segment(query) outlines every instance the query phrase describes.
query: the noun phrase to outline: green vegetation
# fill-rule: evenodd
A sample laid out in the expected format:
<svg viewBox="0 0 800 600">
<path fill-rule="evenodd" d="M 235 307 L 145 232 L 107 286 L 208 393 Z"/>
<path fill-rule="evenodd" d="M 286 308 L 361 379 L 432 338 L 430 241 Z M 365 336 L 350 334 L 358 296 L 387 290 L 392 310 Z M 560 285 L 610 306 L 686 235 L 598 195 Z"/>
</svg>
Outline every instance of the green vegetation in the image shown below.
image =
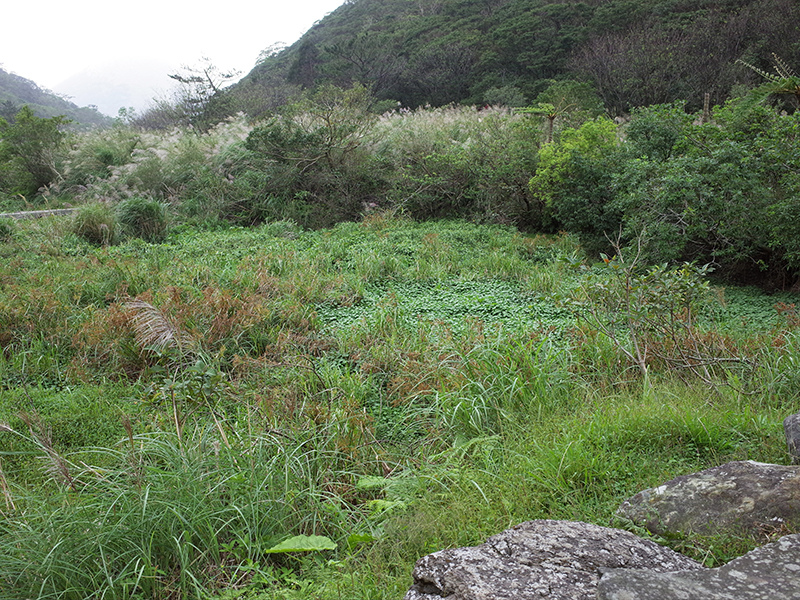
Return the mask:
<svg viewBox="0 0 800 600">
<path fill-rule="evenodd" d="M 69 122 L 63 117 L 54 117 L 47 119 L 36 117 L 29 106 L 25 106 L 16 115 L 11 124 L 0 118 L 0 187 L 8 189 L 12 193 L 27 194 L 35 194 L 38 189 L 56 180 L 59 176 L 59 166 L 56 161 L 65 153 L 59 151 L 63 149 L 65 135 L 62 128 Z"/>
<path fill-rule="evenodd" d="M 114 243 L 117 239 L 117 221 L 113 210 L 105 204 L 99 203 L 82 205 L 72 220 L 72 229 L 74 234 L 92 244 L 99 245 L 108 245 Z"/>
<path fill-rule="evenodd" d="M 65 116 L 83 128 L 110 125 L 112 119 L 98 112 L 96 108 L 88 107 L 80 108 L 73 103 L 52 92 L 40 88 L 34 82 L 4 70 L 0 67 L 0 117 L 12 122 L 15 116 L 23 107 L 28 106 L 39 118 L 50 118 L 60 116 Z"/>
<path fill-rule="evenodd" d="M 723 103 L 741 83 L 755 84 L 759 77 L 736 64 L 741 59 L 765 71 L 771 70 L 770 50 L 791 66 L 800 63 L 798 41 L 798 5 L 790 0 L 690 0 L 679 2 L 657 0 L 585 2 L 580 0 L 490 0 L 486 3 L 460 0 L 357 0 L 345 3 L 314 26 L 292 46 L 265 55 L 262 61 L 238 84 L 228 90 L 229 111 L 243 110 L 254 115 L 274 108 L 274 102 L 298 87 L 311 89 L 327 83 L 347 88 L 355 82 L 371 90 L 379 99 L 399 101 L 404 107 L 443 106 L 452 103 L 474 104 L 500 102 L 511 107 L 532 102 L 554 79 L 588 81 L 594 86 L 612 116 L 627 112 L 633 107 L 687 100 L 692 111 L 702 108 L 704 94 L 709 93 L 714 104 Z"/>
<path fill-rule="evenodd" d="M 152 199 L 133 197 L 119 203 L 116 208 L 116 218 L 127 234 L 137 237 L 149 242 L 159 242 L 164 240 L 168 229 L 168 216 L 166 206 Z"/>
<path fill-rule="evenodd" d="M 630 258 L 585 263 L 571 236 L 525 236 L 509 227 L 454 221 L 418 222 L 376 211 L 362 221 L 309 232 L 286 220 L 249 228 L 174 227 L 160 244 L 133 238 L 114 245 L 93 246 L 56 218 L 16 223 L 13 236 L 2 239 L 0 355 L 0 509 L 4 515 L 0 548 L 0 594 L 8 598 L 340 598 L 400 598 L 415 559 L 437 549 L 475 543 L 517 522 L 535 518 L 579 519 L 619 527 L 613 511 L 627 496 L 675 476 L 733 459 L 787 462 L 779 423 L 796 404 L 800 341 L 792 295 L 765 296 L 752 290 L 710 288 L 704 274 L 688 268 L 646 268 Z M 662 541 L 713 566 L 765 540 L 692 538 Z M 694 357 L 686 369 L 677 364 L 689 349 Z"/>
<path fill-rule="evenodd" d="M 222 88 L 210 63 L 211 89 L 187 74 L 184 100 L 103 131 L 69 132 L 62 117 L 40 117 L 27 107 L 0 121 L 0 207 L 3 211 L 74 206 L 72 217 L 0 222 L 0 597 L 12 599 L 370 599 L 402 597 L 415 559 L 442 548 L 474 544 L 518 522 L 541 517 L 627 527 L 613 515 L 621 500 L 667 479 L 735 459 L 788 462 L 780 422 L 800 401 L 800 328 L 794 292 L 800 271 L 800 163 L 793 73 L 782 58 L 770 77 L 748 53 L 745 67 L 732 59 L 689 81 L 690 48 L 705 48 L 711 24 L 755 31 L 735 43 L 753 53 L 764 39 L 792 63 L 797 49 L 781 37 L 799 22 L 794 2 L 663 3 L 470 3 L 359 1 L 342 6 L 291 49 L 272 53 L 236 88 Z M 750 536 L 657 540 L 715 566 L 787 531 Z M 769 84 L 730 94 L 734 71 L 749 77 L 754 68 Z M 709 89 L 717 105 L 695 114 L 697 93 Z M 490 100 L 503 106 L 448 106 L 453 100 Z M 629 120 L 606 117 L 635 106 Z"/>
<path fill-rule="evenodd" d="M 120 124 L 109 132 L 78 135 L 60 132 L 60 120 L 38 118 L 22 110 L 18 122 L 0 126 L 0 199 L 6 210 L 94 204 L 116 213 L 117 228 L 104 216 L 106 230 L 75 232 L 96 244 L 113 243 L 123 234 L 156 242 L 163 239 L 168 222 L 214 227 L 231 223 L 246 226 L 290 219 L 303 228 L 322 228 L 387 210 L 416 219 L 461 218 L 475 222 L 511 225 L 530 233 L 576 233 L 589 256 L 613 253 L 613 245 L 638 244 L 643 262 L 652 264 L 690 262 L 712 265 L 718 277 L 774 289 L 791 288 L 800 270 L 797 218 L 800 164 L 796 151 L 800 114 L 765 104 L 761 87 L 702 113 L 687 113 L 683 102 L 635 109 L 629 121 L 619 124 L 600 114 L 600 102 L 585 84 L 556 81 L 536 98 L 536 104 L 523 109 L 448 107 L 375 113 L 380 104 L 361 84 L 345 90 L 329 85 L 302 94 L 267 118 L 254 122 L 239 114 L 202 133 L 190 128 L 151 133 Z"/>
</svg>

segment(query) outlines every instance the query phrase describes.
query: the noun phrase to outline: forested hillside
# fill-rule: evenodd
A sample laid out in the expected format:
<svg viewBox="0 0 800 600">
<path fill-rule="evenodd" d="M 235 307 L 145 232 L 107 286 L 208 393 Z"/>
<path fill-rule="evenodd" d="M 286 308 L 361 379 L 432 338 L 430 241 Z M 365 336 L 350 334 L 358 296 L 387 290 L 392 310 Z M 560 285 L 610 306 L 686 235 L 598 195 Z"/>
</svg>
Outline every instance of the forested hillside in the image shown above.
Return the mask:
<svg viewBox="0 0 800 600">
<path fill-rule="evenodd" d="M 11 121 L 21 108 L 26 105 L 30 107 L 37 116 L 44 118 L 63 116 L 79 125 L 109 125 L 112 120 L 91 107 L 79 107 L 75 104 L 49 91 L 42 89 L 34 82 L 18 75 L 7 72 L 0 68 L 0 117 Z"/>
<path fill-rule="evenodd" d="M 325 82 L 347 87 L 356 81 L 370 88 L 378 98 L 396 100 L 405 106 L 442 105 L 452 102 L 474 104 L 501 101 L 509 104 L 531 102 L 555 77 L 592 81 L 610 112 L 619 114 L 633 107 L 682 100 L 689 101 L 689 109 L 701 106 L 704 94 L 710 92 L 712 104 L 724 101 L 738 85 L 755 83 L 757 77 L 736 61 L 740 59 L 768 69 L 771 52 L 794 64 L 800 63 L 800 4 L 792 0 L 518 0 L 355 0 L 345 4 L 316 24 L 295 45 L 268 56 L 233 90 L 234 97 L 253 98 L 261 88 L 272 101 L 290 86 L 310 88 Z"/>
</svg>

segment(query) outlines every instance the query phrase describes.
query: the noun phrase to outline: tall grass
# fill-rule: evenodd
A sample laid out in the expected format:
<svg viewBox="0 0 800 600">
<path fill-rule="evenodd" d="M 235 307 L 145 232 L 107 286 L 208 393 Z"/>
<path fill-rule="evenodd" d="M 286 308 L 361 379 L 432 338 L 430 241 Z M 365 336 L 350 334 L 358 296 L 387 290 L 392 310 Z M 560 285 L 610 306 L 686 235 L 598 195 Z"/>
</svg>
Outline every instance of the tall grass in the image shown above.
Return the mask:
<svg viewBox="0 0 800 600">
<path fill-rule="evenodd" d="M 581 251 L 570 236 L 528 238 L 508 227 L 452 221 L 416 223 L 403 216 L 375 212 L 361 223 L 345 223 L 326 231 L 306 231 L 287 220 L 258 227 L 205 230 L 179 225 L 159 245 L 132 240 L 103 248 L 87 243 L 54 222 L 23 222 L 0 250 L 11 258 L 0 267 L 0 421 L 9 427 L 0 440 L 0 596 L 12 598 L 231 598 L 400 598 L 416 558 L 441 548 L 476 543 L 509 526 L 530 518 L 568 518 L 619 526 L 614 510 L 628 496 L 673 477 L 734 459 L 788 462 L 779 422 L 797 403 L 798 338 L 787 296 L 778 316 L 770 298 L 729 294 L 728 304 L 706 309 L 697 320 L 697 335 L 723 339 L 748 358 L 751 371 L 721 370 L 715 390 L 686 374 L 680 379 L 661 362 L 651 363 L 649 388 L 612 341 L 566 310 L 583 272 L 566 270 L 562 256 L 577 262 Z M 297 534 L 326 535 L 339 544 L 337 550 L 303 558 L 265 553 L 272 545 Z M 676 542 L 682 550 L 719 564 L 756 540 L 693 540 Z"/>
<path fill-rule="evenodd" d="M 355 522 L 345 498 L 354 494 L 354 477 L 363 467 L 337 449 L 335 432 L 323 429 L 237 437 L 230 449 L 207 431 L 197 430 L 188 442 L 167 433 L 133 435 L 114 449 L 96 449 L 96 459 L 103 467 L 92 467 L 84 450 L 79 464 L 62 457 L 71 472 L 71 485 L 55 486 L 49 495 L 30 494 L 17 488 L 10 491 L 17 509 L 5 513 L 0 544 L 0 592 L 4 598 L 57 598 L 66 600 L 96 598 L 203 598 L 208 590 L 247 584 L 272 562 L 264 551 L 294 534 L 326 535 L 344 544 Z"/>
</svg>

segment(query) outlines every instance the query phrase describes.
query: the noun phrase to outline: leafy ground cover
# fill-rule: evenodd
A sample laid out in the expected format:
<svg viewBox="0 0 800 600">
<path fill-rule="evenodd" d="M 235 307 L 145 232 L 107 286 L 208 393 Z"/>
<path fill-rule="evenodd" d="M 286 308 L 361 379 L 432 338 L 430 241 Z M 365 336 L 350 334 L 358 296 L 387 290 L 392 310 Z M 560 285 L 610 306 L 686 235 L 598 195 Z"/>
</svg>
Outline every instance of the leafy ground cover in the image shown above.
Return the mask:
<svg viewBox="0 0 800 600">
<path fill-rule="evenodd" d="M 685 303 L 687 291 L 707 289 L 693 270 L 630 272 L 628 281 L 648 281 L 669 295 L 632 311 L 614 261 L 585 261 L 571 236 L 524 236 L 510 228 L 449 221 L 418 223 L 379 213 L 359 223 L 343 223 L 330 230 L 306 231 L 285 220 L 249 229 L 174 228 L 161 243 L 128 240 L 116 246 L 98 248 L 81 239 L 64 220 L 21 222 L 0 243 L 0 508 L 0 595 L 9 598 L 121 598 L 374 599 L 403 597 L 415 559 L 437 549 L 477 543 L 518 521 L 561 517 L 623 527 L 613 513 L 624 498 L 670 478 L 737 458 L 788 463 L 781 427 L 783 416 L 797 409 L 800 337 L 792 295 L 769 296 L 747 289 L 718 289 Z M 660 540 L 709 564 L 719 564 L 780 532 L 756 538 Z M 688 343 L 708 361 L 682 370 L 675 363 Z M 674 327 L 655 330 L 646 326 L 654 314 L 677 319 Z M 634 340 L 652 351 L 641 364 L 631 360 Z M 620 325 L 639 318 L 641 327 Z"/>
</svg>

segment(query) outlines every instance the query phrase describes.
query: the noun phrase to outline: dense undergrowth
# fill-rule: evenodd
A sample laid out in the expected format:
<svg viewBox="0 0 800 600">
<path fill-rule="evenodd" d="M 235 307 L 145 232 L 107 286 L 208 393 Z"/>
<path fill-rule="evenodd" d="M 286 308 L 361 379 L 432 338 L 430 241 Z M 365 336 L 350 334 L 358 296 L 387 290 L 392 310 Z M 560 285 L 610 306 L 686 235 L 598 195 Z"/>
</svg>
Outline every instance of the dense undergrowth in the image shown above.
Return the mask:
<svg viewBox="0 0 800 600">
<path fill-rule="evenodd" d="M 538 518 L 576 519 L 623 527 L 614 510 L 626 497 L 678 475 L 737 459 L 788 462 L 780 421 L 797 409 L 800 357 L 796 294 L 725 286 L 724 281 L 752 282 L 772 290 L 791 288 L 797 277 L 798 118 L 760 103 L 776 88 L 771 85 L 697 116 L 675 104 L 640 109 L 622 126 L 603 117 L 588 85 L 557 81 L 527 111 L 449 107 L 378 114 L 366 89 L 321 86 L 255 122 L 240 115 L 207 130 L 146 131 L 120 121 L 114 129 L 68 136 L 61 121 L 24 115 L 0 131 L 0 210 L 78 206 L 69 219 L 0 222 L 0 596 L 11 599 L 400 598 L 416 558 L 441 548 L 472 544 L 521 521 Z M 658 540 L 714 566 L 784 532 L 785 528 L 751 536 Z"/>
<path fill-rule="evenodd" d="M 693 267 L 648 269 L 623 249 L 614 259 L 587 263 L 571 235 L 526 237 L 510 227 L 454 221 L 417 222 L 376 211 L 362 221 L 311 232 L 285 220 L 250 228 L 174 228 L 158 244 L 126 237 L 117 245 L 96 246 L 76 234 L 70 223 L 53 219 L 17 223 L 0 242 L 0 512 L 0 594 L 5 598 L 111 598 L 386 599 L 403 597 L 415 559 L 434 550 L 482 542 L 485 537 L 526 519 L 574 519 L 625 527 L 613 514 L 622 499 L 670 478 L 735 459 L 788 463 L 780 420 L 797 407 L 800 339 L 793 295 L 713 286 Z M 786 531 L 765 531 L 762 537 L 658 539 L 712 566 Z M 313 544 L 301 536 L 324 536 L 336 549 L 282 552 L 278 543 Z"/>
<path fill-rule="evenodd" d="M 176 127 L 152 131 L 120 120 L 114 129 L 69 135 L 59 119 L 39 119 L 23 111 L 0 131 L 0 211 L 80 205 L 73 232 L 96 244 L 113 244 L 129 236 L 160 242 L 170 222 L 210 228 L 290 220 L 305 228 L 323 228 L 388 210 L 417 220 L 459 218 L 479 223 L 510 225 L 532 234 L 564 231 L 578 236 L 585 250 L 592 255 L 638 244 L 644 262 L 710 264 L 728 280 L 775 289 L 791 289 L 800 273 L 797 221 L 800 164 L 795 150 L 800 129 L 800 112 L 787 113 L 798 88 L 790 69 L 776 56 L 777 73 L 762 86 L 701 113 L 687 114 L 684 103 L 637 108 L 619 123 L 604 115 L 602 104 L 590 85 L 574 81 L 555 81 L 526 108 L 452 106 L 388 111 L 361 85 L 346 90 L 330 85 L 305 91 L 272 112 L 253 120 L 241 113 L 209 128 Z M 785 104 L 769 105 L 773 98 L 789 98 Z"/>
</svg>

